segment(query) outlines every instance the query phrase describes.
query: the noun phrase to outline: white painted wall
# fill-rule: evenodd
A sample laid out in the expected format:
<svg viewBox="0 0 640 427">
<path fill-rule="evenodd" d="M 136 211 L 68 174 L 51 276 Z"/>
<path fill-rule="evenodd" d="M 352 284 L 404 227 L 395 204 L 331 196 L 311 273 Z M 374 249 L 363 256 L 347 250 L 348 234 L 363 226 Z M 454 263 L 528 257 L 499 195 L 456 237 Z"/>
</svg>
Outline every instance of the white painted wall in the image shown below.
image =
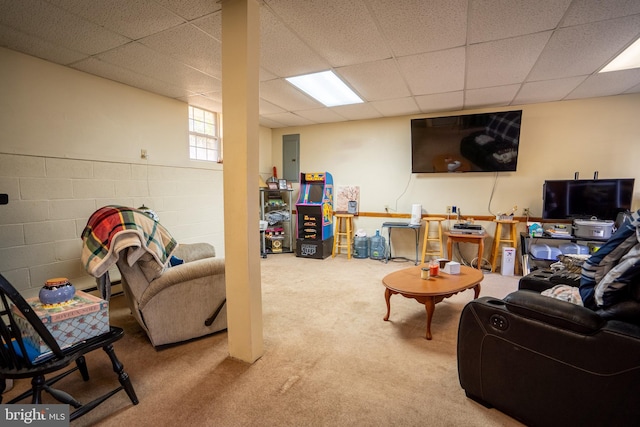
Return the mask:
<svg viewBox="0 0 640 427">
<path fill-rule="evenodd" d="M 65 276 L 84 284 L 94 282 L 80 266 L 81 233 L 91 213 L 102 206 L 112 204 L 137 207 L 143 204 L 154 209 L 159 214 L 161 222 L 180 243 L 203 241 L 213 244 L 219 256 L 224 257 L 222 165 L 190 160 L 188 156 L 188 113 L 187 104 L 113 82 L 5 49 L 0 48 L 0 193 L 9 193 L 10 204 L 0 206 L 0 272 L 19 288 L 26 291 L 39 288 L 47 278 Z M 260 171 L 267 179 L 271 173 L 271 135 L 269 129 L 260 128 Z M 139 151 L 144 148 L 150 153 L 148 160 L 141 159 Z M 256 222 L 259 215 L 256 176 Z"/>
<path fill-rule="evenodd" d="M 445 214 L 446 206 L 457 205 L 465 216 L 484 216 L 511 210 L 517 204 L 519 216 L 525 206 L 530 208 L 533 216 L 542 216 L 542 185 L 546 179 L 573 179 L 576 170 L 584 180 L 591 178 L 597 169 L 600 178 L 636 178 L 633 209 L 640 209 L 640 146 L 637 139 L 640 134 L 640 94 L 522 106 L 523 113 L 518 170 L 512 173 L 482 173 L 452 174 L 411 174 L 410 119 L 423 115 L 279 129 L 273 129 L 273 158 L 279 168 L 282 161 L 282 135 L 300 133 L 300 172 L 331 172 L 335 185 L 360 185 L 360 212 L 383 212 L 387 204 L 391 212 L 410 214 L 412 204 L 419 203 L 425 212 L 431 214 Z M 400 255 L 413 257 L 413 234 L 407 231 L 401 239 L 402 231 L 393 236 Z M 355 228 L 361 228 L 371 235 L 387 219 L 358 217 Z M 484 226 L 492 237 L 494 231 L 493 224 L 484 222 Z M 488 258 L 492 239 L 487 239 L 485 254 Z M 490 110 L 464 111 L 464 114 Z"/>
<path fill-rule="evenodd" d="M 140 157 L 140 149 L 148 149 L 150 164 L 197 167 L 204 167 L 188 159 L 188 110 L 185 103 L 153 94 L 9 50 L 0 48 L 0 93 L 1 101 L 0 128 L 2 132 L 2 152 L 9 153 L 92 160 L 105 160 L 128 163 L 145 163 Z"/>
</svg>

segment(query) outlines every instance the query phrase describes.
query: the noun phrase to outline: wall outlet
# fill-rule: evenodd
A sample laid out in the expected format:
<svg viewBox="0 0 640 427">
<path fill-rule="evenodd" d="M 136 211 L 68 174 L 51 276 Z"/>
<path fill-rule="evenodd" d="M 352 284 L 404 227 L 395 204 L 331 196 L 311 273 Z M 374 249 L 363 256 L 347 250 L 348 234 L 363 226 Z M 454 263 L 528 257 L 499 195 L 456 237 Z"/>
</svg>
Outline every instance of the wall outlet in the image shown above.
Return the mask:
<svg viewBox="0 0 640 427">
<path fill-rule="evenodd" d="M 529 208 L 523 208 L 522 215 L 523 216 L 528 217 L 530 216 L 530 212 Z"/>
<path fill-rule="evenodd" d="M 452 206 L 446 206 L 446 212 L 447 214 L 451 214 L 452 212 Z"/>
</svg>

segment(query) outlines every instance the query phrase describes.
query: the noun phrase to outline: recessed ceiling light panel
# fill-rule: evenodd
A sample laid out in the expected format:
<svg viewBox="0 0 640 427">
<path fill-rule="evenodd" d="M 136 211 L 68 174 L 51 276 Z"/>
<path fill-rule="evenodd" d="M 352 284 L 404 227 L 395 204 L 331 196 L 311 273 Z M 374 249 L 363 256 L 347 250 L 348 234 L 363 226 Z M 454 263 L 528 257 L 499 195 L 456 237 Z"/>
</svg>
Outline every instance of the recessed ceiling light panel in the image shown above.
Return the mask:
<svg viewBox="0 0 640 427">
<path fill-rule="evenodd" d="M 640 38 L 639 38 L 619 55 L 603 68 L 600 72 L 604 72 L 617 71 L 631 69 L 636 68 L 640 68 Z"/>
<path fill-rule="evenodd" d="M 365 102 L 352 90 L 331 70 L 322 72 L 286 78 L 287 81 L 326 106 L 330 107 L 360 103 Z"/>
</svg>

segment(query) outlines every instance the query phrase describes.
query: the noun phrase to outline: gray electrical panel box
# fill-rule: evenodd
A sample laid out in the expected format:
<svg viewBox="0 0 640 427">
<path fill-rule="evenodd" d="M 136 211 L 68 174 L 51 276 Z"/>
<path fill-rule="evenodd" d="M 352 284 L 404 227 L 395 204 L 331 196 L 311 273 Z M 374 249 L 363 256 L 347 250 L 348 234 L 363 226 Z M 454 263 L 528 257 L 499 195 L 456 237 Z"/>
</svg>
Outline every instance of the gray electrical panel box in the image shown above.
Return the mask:
<svg viewBox="0 0 640 427">
<path fill-rule="evenodd" d="M 291 135 L 283 135 L 283 143 L 282 147 L 283 159 L 283 179 L 292 182 L 298 182 L 299 178 L 299 148 L 300 134 L 293 134 Z"/>
</svg>

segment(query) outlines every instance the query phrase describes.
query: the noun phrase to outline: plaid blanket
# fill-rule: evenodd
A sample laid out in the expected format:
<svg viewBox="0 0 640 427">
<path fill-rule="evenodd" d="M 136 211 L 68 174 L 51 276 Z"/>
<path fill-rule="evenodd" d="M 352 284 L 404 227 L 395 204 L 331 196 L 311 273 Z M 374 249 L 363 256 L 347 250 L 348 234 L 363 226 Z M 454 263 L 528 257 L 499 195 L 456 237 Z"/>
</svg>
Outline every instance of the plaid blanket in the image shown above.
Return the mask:
<svg viewBox="0 0 640 427">
<path fill-rule="evenodd" d="M 81 236 L 83 243 L 81 262 L 88 273 L 97 278 L 103 276 L 118 260 L 121 251 L 128 248 L 127 255 L 127 263 L 132 266 L 144 253 L 150 253 L 160 266 L 164 267 L 178 245 L 176 241 L 162 225 L 140 210 L 121 206 L 110 205 L 101 208 L 92 214 Z"/>
</svg>

